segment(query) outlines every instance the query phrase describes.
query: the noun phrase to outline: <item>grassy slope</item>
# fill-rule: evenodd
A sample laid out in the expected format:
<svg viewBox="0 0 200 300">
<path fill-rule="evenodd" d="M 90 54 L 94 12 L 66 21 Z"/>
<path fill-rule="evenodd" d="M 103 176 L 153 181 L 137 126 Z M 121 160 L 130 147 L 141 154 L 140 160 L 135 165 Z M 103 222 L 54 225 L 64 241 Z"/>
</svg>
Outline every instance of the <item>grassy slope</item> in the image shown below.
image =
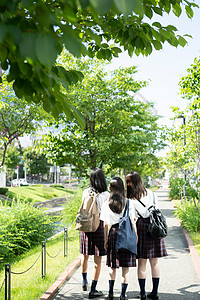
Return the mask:
<svg viewBox="0 0 200 300">
<path fill-rule="evenodd" d="M 52 198 L 57 197 L 63 197 L 71 195 L 75 194 L 74 193 L 74 191 L 69 189 L 57 187 L 48 187 L 44 185 L 34 185 L 30 186 L 12 187 L 10 187 L 7 196 L 9 197 L 18 199 L 18 198 L 32 202 L 39 202 L 52 199 Z"/>
<path fill-rule="evenodd" d="M 46 278 L 44 279 L 41 278 L 41 256 L 38 260 L 34 266 L 27 272 L 21 275 L 11 274 L 11 291 L 12 299 L 19 300 L 25 299 L 26 300 L 38 300 L 41 296 L 55 281 L 65 270 L 68 265 L 79 255 L 79 240 L 78 236 L 74 241 L 69 241 L 68 246 L 68 257 L 64 257 L 63 244 L 63 234 L 62 237 L 57 238 L 52 241 L 48 241 L 46 245 L 46 250 L 51 256 L 55 256 L 59 251 L 62 245 L 62 250 L 56 258 L 50 258 L 47 254 L 47 261 Z M 11 272 L 21 272 L 26 270 L 35 262 L 41 251 L 41 246 L 38 246 L 28 252 L 17 259 L 15 263 L 11 264 Z M 4 269 L 0 273 L 0 285 L 4 279 Z M 4 291 L 4 286 L 0 295 L 0 300 L 5 300 Z M 73 230 L 68 235 L 72 238 L 78 234 Z"/>
<path fill-rule="evenodd" d="M 191 232 L 188 232 L 190 237 L 192 240 L 197 251 L 200 257 L 200 232 L 195 232 L 189 231 Z M 173 200 L 173 201 L 176 207 L 176 204 L 180 202 L 180 200 Z"/>
<path fill-rule="evenodd" d="M 189 234 L 192 240 L 199 255 L 200 257 L 200 232 L 189 232 Z"/>
</svg>

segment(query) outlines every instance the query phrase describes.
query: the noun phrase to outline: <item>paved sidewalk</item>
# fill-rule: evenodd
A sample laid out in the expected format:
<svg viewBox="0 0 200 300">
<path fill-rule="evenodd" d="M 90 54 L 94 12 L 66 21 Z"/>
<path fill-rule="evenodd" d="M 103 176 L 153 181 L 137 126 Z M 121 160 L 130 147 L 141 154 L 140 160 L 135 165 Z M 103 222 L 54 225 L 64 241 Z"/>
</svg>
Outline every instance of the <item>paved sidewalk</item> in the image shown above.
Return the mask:
<svg viewBox="0 0 200 300">
<path fill-rule="evenodd" d="M 200 300 L 200 279 L 195 269 L 194 263 L 187 247 L 187 245 L 178 221 L 173 216 L 173 208 L 171 203 L 167 197 L 167 189 L 163 188 L 156 192 L 159 200 L 159 206 L 166 217 L 169 227 L 169 235 L 165 239 L 168 256 L 160 259 L 161 275 L 159 290 L 160 300 L 183 300 L 181 299 L 190 300 Z M 82 292 L 81 273 L 81 269 L 79 266 L 78 268 L 67 282 L 63 286 L 54 297 L 53 300 L 88 299 L 88 292 Z M 130 276 L 127 294 L 128 299 L 138 299 L 139 290 L 137 278 L 136 268 L 130 268 Z M 96 299 L 106 299 L 108 291 L 108 283 L 109 277 L 105 259 L 104 257 L 102 264 L 102 269 L 97 287 L 97 289 L 102 291 L 104 293 L 104 297 Z M 121 286 L 121 268 L 117 272 L 117 276 L 114 289 L 115 299 L 119 298 Z M 89 259 L 88 278 L 89 283 L 91 283 L 93 272 L 93 257 Z M 151 291 L 151 281 L 150 268 L 148 263 L 148 274 L 146 282 L 146 290 L 147 292 Z"/>
</svg>

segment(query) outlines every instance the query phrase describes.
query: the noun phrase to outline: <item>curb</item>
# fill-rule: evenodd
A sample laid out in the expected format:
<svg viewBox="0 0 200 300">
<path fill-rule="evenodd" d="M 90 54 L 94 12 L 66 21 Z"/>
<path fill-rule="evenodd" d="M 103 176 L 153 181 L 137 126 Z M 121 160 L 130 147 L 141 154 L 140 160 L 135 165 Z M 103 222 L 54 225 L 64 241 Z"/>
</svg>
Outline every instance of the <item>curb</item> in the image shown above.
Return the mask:
<svg viewBox="0 0 200 300">
<path fill-rule="evenodd" d="M 191 256 L 197 273 L 200 278 L 200 257 L 194 245 L 192 240 L 189 235 L 188 231 L 184 228 L 181 227 L 181 222 L 178 218 L 177 220 L 178 220 L 184 236 L 187 243 L 188 248 Z M 173 200 L 171 200 L 171 202 L 173 206 L 173 208 L 176 208 L 175 204 Z"/>
<path fill-rule="evenodd" d="M 82 255 L 79 255 L 67 268 L 64 272 L 53 284 L 38 300 L 50 300 L 52 297 L 58 290 L 63 284 L 67 279 L 75 270 L 80 264 L 81 263 L 81 259 Z"/>
</svg>

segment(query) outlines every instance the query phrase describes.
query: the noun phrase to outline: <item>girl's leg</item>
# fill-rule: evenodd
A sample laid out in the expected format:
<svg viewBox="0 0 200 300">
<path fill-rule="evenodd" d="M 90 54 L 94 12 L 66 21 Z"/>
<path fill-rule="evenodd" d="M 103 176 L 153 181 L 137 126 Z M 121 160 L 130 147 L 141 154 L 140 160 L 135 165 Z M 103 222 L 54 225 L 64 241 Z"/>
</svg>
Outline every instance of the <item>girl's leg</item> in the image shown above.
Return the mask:
<svg viewBox="0 0 200 300">
<path fill-rule="evenodd" d="M 102 256 L 96 256 L 95 254 L 94 259 L 94 273 L 92 282 L 91 287 L 90 293 L 89 294 L 89 298 L 94 298 L 102 296 L 102 292 L 98 292 L 96 289 L 96 287 L 99 277 L 101 269 L 101 264 Z"/>
<path fill-rule="evenodd" d="M 160 270 L 158 258 L 153 258 L 149 260 L 150 262 L 152 277 L 153 288 L 151 293 L 148 296 L 148 297 L 152 295 L 153 296 L 154 296 L 158 294 L 158 290 L 160 275 Z"/>
<path fill-rule="evenodd" d="M 142 300 L 142 296 L 144 300 L 145 298 L 144 299 L 145 293 L 145 287 L 146 273 L 146 269 L 147 259 L 139 258 L 138 261 L 138 280 L 140 288 L 140 292 L 141 298 Z"/>
<path fill-rule="evenodd" d="M 129 267 L 122 267 L 122 282 L 120 299 L 125 299 L 125 294 L 128 286 L 129 272 Z"/>
<path fill-rule="evenodd" d="M 113 292 L 115 280 L 116 278 L 116 268 L 109 268 L 109 278 L 110 276 L 109 285 L 109 292 L 108 299 L 113 299 L 113 296 L 114 292 Z"/>
<path fill-rule="evenodd" d="M 98 281 L 101 269 L 101 266 L 102 256 L 94 256 L 94 274 L 93 279 L 96 281 Z"/>
<path fill-rule="evenodd" d="M 83 281 L 82 282 L 83 290 L 86 291 L 87 289 L 87 273 L 88 263 L 89 255 L 87 255 L 83 254 L 82 256 L 81 265 L 82 273 L 82 277 Z"/>
</svg>

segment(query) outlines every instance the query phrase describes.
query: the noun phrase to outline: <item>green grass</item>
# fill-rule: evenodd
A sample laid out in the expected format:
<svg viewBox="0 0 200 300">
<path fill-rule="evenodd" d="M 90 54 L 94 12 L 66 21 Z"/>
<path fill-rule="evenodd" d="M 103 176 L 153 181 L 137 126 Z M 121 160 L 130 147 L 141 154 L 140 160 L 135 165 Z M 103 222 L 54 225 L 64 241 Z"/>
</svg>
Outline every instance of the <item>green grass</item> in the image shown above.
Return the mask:
<svg viewBox="0 0 200 300">
<path fill-rule="evenodd" d="M 27 272 L 21 275 L 11 274 L 11 298 L 17 300 L 38 300 L 42 295 L 55 281 L 65 270 L 68 265 L 79 255 L 79 239 L 78 237 L 73 241 L 68 241 L 68 257 L 64 257 L 64 251 L 62 247 L 62 250 L 56 258 L 50 258 L 47 254 L 47 265 L 46 278 L 44 279 L 41 278 L 41 256 L 35 265 Z M 41 245 L 33 249 L 17 259 L 17 261 L 11 265 L 11 272 L 21 272 L 26 270 L 35 262 L 41 251 Z M 46 251 L 52 256 L 56 255 L 63 244 L 63 235 L 47 242 L 46 247 Z M 77 234 L 74 229 L 70 229 L 69 234 L 70 238 L 74 238 Z M 4 279 L 4 269 L 0 273 L 0 287 Z M 0 300 L 5 300 L 4 290 L 4 286 L 0 294 Z"/>
<path fill-rule="evenodd" d="M 7 195 L 8 197 L 13 198 L 24 200 L 31 202 L 41 202 L 47 200 L 49 200 L 55 197 L 63 197 L 67 196 L 72 195 L 74 194 L 74 190 L 58 187 L 48 187 L 44 185 L 33 185 L 31 186 L 11 187 L 10 187 L 8 192 Z"/>
<path fill-rule="evenodd" d="M 190 237 L 192 240 L 197 251 L 200 257 L 200 232 L 189 232 Z"/>
<path fill-rule="evenodd" d="M 159 186 L 154 186 L 150 187 L 150 190 L 155 191 L 159 189 Z"/>
<path fill-rule="evenodd" d="M 200 232 L 188 231 L 189 235 L 192 240 L 195 247 L 200 257 Z M 173 200 L 173 201 L 175 205 L 175 208 L 179 203 L 180 205 L 180 200 Z"/>
</svg>

